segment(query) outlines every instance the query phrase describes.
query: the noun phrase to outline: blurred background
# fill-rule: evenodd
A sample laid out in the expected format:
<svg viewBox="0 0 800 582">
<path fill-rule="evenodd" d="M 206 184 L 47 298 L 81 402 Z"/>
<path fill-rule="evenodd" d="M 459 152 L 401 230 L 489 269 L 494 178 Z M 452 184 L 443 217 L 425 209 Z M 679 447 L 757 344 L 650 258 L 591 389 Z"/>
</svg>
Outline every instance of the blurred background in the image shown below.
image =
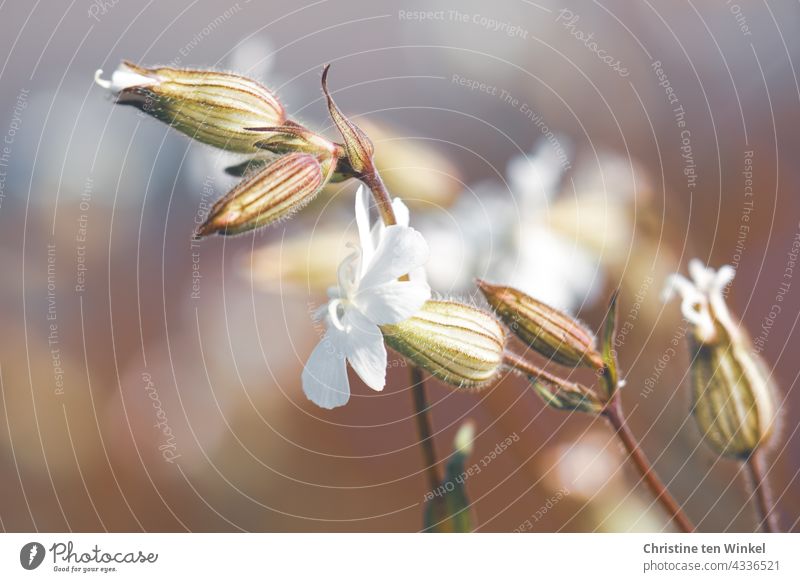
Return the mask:
<svg viewBox="0 0 800 582">
<path fill-rule="evenodd" d="M 382 393 L 372 392 L 351 375 L 353 396 L 347 407 L 325 412 L 306 400 L 299 384 L 303 364 L 320 336 L 311 319 L 353 234 L 353 183 L 335 185 L 295 219 L 244 237 L 192 240 L 210 205 L 236 182 L 222 171 L 231 159 L 113 101 L 92 79 L 96 68 L 108 75 L 122 61 L 229 70 L 257 78 L 278 93 L 291 116 L 335 139 L 319 89 L 322 65 L 332 63 L 330 85 L 341 108 L 369 131 L 390 190 L 410 203 L 413 224 L 426 234 L 433 250 L 428 276 L 438 295 L 475 299 L 473 277 L 514 284 L 579 316 L 594 330 L 601 324 L 612 289 L 622 288 L 617 348 L 628 382 L 623 396 L 633 430 L 669 488 L 702 531 L 753 531 L 753 516 L 737 465 L 707 451 L 688 413 L 686 327 L 677 304 L 659 300 L 665 277 L 696 257 L 715 267 L 731 263 L 738 271 L 727 301 L 745 323 L 780 387 L 783 425 L 769 457 L 769 473 L 784 529 L 800 530 L 800 397 L 796 388 L 800 271 L 795 270 L 800 232 L 799 169 L 800 90 L 794 65 L 800 53 L 797 3 L 504 1 L 312 2 L 82 0 L 69 3 L 0 3 L 0 254 L 0 525 L 7 531 L 419 531 L 427 487 L 404 362 L 390 354 L 389 384 Z M 659 531 L 671 528 L 601 420 L 548 410 L 523 381 L 510 377 L 479 393 L 457 393 L 432 380 L 427 383 L 437 450 L 443 466 L 458 428 L 467 417 L 477 424 L 472 460 L 482 469 L 465 482 L 481 531 Z"/>
</svg>

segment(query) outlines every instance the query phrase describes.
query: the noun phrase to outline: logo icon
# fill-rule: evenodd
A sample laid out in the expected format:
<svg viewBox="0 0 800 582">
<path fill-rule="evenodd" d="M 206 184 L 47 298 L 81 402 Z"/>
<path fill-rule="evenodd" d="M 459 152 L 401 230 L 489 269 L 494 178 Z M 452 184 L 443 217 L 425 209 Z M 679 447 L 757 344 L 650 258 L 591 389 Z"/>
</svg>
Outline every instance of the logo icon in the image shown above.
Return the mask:
<svg viewBox="0 0 800 582">
<path fill-rule="evenodd" d="M 32 570 L 40 566 L 44 559 L 46 551 L 43 545 L 37 542 L 29 542 L 23 546 L 20 552 L 20 562 L 23 568 L 27 570 Z"/>
</svg>

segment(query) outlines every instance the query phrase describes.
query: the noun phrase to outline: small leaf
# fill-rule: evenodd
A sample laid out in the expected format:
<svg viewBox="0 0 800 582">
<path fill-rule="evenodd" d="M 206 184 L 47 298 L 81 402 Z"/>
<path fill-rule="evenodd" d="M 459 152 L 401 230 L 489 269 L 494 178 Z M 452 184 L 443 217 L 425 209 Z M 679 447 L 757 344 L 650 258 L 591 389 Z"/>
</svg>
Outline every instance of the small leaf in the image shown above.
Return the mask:
<svg viewBox="0 0 800 582">
<path fill-rule="evenodd" d="M 619 291 L 617 290 L 612 295 L 610 301 L 602 336 L 602 356 L 604 363 L 603 376 L 603 380 L 606 386 L 606 392 L 609 399 L 613 396 L 619 385 L 619 375 L 614 342 L 617 332 L 617 303 Z"/>
<path fill-rule="evenodd" d="M 578 384 L 562 381 L 555 383 L 543 378 L 531 378 L 531 385 L 539 396 L 550 406 L 559 410 L 584 412 L 598 414 L 602 411 L 603 405 L 591 390 Z"/>
<path fill-rule="evenodd" d="M 425 506 L 424 531 L 432 533 L 464 533 L 473 531 L 475 524 L 474 516 L 466 492 L 465 481 L 469 474 L 465 469 L 465 464 L 470 455 L 474 438 L 474 423 L 469 420 L 462 425 L 457 434 L 454 443 L 454 452 L 448 462 L 444 479 L 437 489 L 429 493 L 430 498 Z"/>
</svg>

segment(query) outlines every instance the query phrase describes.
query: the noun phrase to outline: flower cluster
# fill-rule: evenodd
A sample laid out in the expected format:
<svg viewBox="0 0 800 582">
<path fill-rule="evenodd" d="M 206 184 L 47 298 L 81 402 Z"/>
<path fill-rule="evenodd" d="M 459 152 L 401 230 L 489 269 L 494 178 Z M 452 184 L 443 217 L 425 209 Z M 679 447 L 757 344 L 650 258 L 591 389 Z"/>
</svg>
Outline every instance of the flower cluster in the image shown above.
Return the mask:
<svg viewBox="0 0 800 582">
<path fill-rule="evenodd" d="M 228 151 L 249 155 L 247 160 L 225 170 L 243 180 L 214 205 L 196 235 L 241 234 L 282 220 L 307 205 L 328 182 L 356 177 L 370 188 L 359 187 L 354 205 L 359 242 L 338 267 L 338 285 L 329 290 L 329 302 L 317 313 L 327 326 L 323 338 L 310 356 L 302 374 L 302 388 L 309 399 L 327 410 L 346 404 L 350 397 L 347 363 L 368 387 L 381 391 L 386 384 L 387 344 L 412 362 L 455 387 L 481 387 L 496 379 L 502 363 L 505 332 L 493 315 L 456 301 L 432 301 L 424 270 L 431 251 L 421 234 L 409 226 L 409 211 L 400 199 L 391 200 L 374 163 L 374 145 L 368 136 L 340 111 L 327 89 L 328 66 L 323 70 L 322 85 L 331 119 L 342 136 L 342 144 L 334 143 L 287 117 L 283 106 L 272 92 L 255 81 L 234 74 L 163 67 L 145 68 L 126 61 L 105 81 L 98 70 L 95 82 L 113 93 L 118 104 L 132 105 L 198 141 Z M 370 225 L 370 192 L 375 198 L 382 221 Z"/>
</svg>

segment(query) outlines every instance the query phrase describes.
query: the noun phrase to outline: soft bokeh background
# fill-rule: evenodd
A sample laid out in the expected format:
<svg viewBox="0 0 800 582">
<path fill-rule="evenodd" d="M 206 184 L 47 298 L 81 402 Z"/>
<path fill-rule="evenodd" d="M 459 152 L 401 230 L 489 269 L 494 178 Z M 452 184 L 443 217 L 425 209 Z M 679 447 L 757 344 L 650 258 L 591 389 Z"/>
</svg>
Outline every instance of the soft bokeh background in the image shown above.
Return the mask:
<svg viewBox="0 0 800 582">
<path fill-rule="evenodd" d="M 348 238 L 353 184 L 333 188 L 299 217 L 251 236 L 193 242 L 190 234 L 210 204 L 234 183 L 219 171 L 227 159 L 112 101 L 92 80 L 95 69 L 112 70 L 121 61 L 230 69 L 259 78 L 278 92 L 293 116 L 333 136 L 319 92 L 320 68 L 332 62 L 331 84 L 341 108 L 370 127 L 393 193 L 408 199 L 434 250 L 431 277 L 440 293 L 474 297 L 469 281 L 475 274 L 510 280 L 570 309 L 597 328 L 611 289 L 622 287 L 619 353 L 629 381 L 624 396 L 633 429 L 664 480 L 702 530 L 751 531 L 752 515 L 736 464 L 717 460 L 703 447 L 688 413 L 683 326 L 676 304 L 663 306 L 658 296 L 666 273 L 685 269 L 689 258 L 739 267 L 728 301 L 762 347 L 781 390 L 783 425 L 770 457 L 770 473 L 783 527 L 797 530 L 800 513 L 800 398 L 796 387 L 800 274 L 791 251 L 800 231 L 798 155 L 800 99 L 796 70 L 800 8 L 793 2 L 748 3 L 550 2 L 274 2 L 86 0 L 71 3 L 9 2 L 0 4 L 0 202 L 0 410 L 0 526 L 6 530 L 94 530 L 419 531 L 426 487 L 404 364 L 395 359 L 386 391 L 374 394 L 354 379 L 351 403 L 330 413 L 316 408 L 301 393 L 299 373 L 318 336 L 309 317 Z M 472 459 L 483 469 L 466 483 L 482 531 L 657 531 L 670 528 L 601 422 L 548 410 L 520 380 L 510 377 L 481 393 L 458 394 L 433 381 L 428 383 L 437 450 L 443 459 L 462 420 L 474 418 L 478 433 Z M 576 36 L 581 31 L 621 64 L 616 72 Z M 654 65 L 659 60 L 678 101 L 672 105 Z M 509 436 L 514 443 L 490 461 L 480 462 Z M 417 10 L 442 11 L 421 22 L 407 14 Z M 686 128 L 678 128 L 674 107 L 684 108 Z M 556 143 L 568 154 L 564 165 L 553 156 Z M 691 189 L 684 171 L 692 163 L 697 177 Z M 746 189 L 752 164 L 752 197 Z"/>
</svg>

